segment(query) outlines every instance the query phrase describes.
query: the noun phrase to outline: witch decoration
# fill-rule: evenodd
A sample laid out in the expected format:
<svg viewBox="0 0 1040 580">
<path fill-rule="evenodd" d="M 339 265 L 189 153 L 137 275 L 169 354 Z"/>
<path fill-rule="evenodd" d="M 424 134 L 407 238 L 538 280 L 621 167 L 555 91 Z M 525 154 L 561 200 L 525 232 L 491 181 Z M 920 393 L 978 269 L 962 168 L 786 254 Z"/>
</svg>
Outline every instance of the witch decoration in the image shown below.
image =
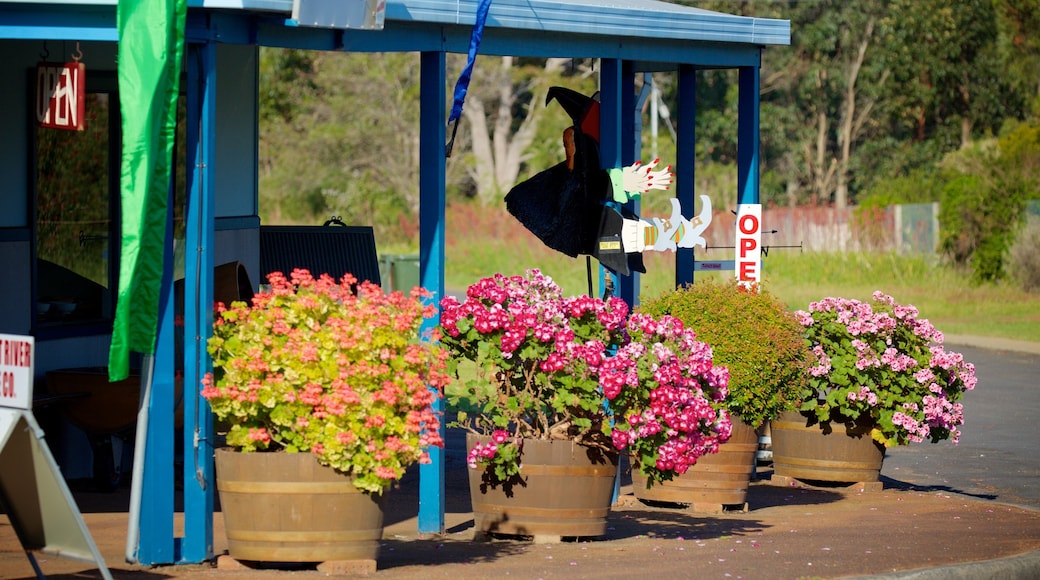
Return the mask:
<svg viewBox="0 0 1040 580">
<path fill-rule="evenodd" d="M 547 246 L 569 256 L 590 255 L 614 273 L 627 276 L 633 271 L 646 273 L 642 257 L 643 251 L 674 251 L 678 248 L 706 247 L 702 234 L 712 219 L 710 198 L 701 194 L 702 212 L 691 220 L 682 216 L 679 200 L 671 199 L 672 213 L 668 218 L 642 219 L 621 205 L 653 189 L 668 190 L 673 178 L 670 166 L 657 170 L 659 159 L 645 166 L 640 162 L 621 168 L 603 169 L 600 164 L 599 145 L 599 101 L 565 87 L 550 87 L 545 103 L 557 100 L 573 121 L 573 125 L 564 130 L 563 139 L 566 160 L 514 186 L 505 198 L 508 211 Z"/>
</svg>

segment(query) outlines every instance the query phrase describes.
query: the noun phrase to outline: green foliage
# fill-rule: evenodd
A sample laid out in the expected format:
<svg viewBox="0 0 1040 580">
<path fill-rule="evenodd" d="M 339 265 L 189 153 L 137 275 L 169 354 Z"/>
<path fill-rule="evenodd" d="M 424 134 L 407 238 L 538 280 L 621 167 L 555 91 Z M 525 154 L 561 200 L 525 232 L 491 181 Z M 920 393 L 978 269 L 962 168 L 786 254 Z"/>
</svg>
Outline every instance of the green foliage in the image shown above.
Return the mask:
<svg viewBox="0 0 1040 580">
<path fill-rule="evenodd" d="M 1040 34 L 1036 34 L 1040 27 L 1040 4 L 1033 0 L 994 0 L 994 6 L 997 13 L 1000 32 L 999 43 L 1005 68 L 1001 72 L 1008 72 L 1009 82 L 1018 87 L 1023 94 L 1040 95 Z"/>
<path fill-rule="evenodd" d="M 713 350 L 715 364 L 726 366 L 730 371 L 729 394 L 725 402 L 726 408 L 748 424 L 756 427 L 793 408 L 806 381 L 804 370 L 810 354 L 804 345 L 802 328 L 783 303 L 765 290 L 746 290 L 733 280 L 721 281 L 706 279 L 641 302 L 637 310 L 653 315 L 669 314 L 679 319 Z"/>
<path fill-rule="evenodd" d="M 942 183 L 936 169 L 922 167 L 911 170 L 908 174 L 882 177 L 876 182 L 872 188 L 861 197 L 858 209 L 870 208 L 875 209 L 882 209 L 892 205 L 923 203 L 939 201 L 942 196 Z"/>
<path fill-rule="evenodd" d="M 974 282 L 992 282 L 1004 278 L 1006 257 L 1024 213 L 1026 199 L 1040 189 L 1040 122 L 1033 121 L 1016 125 L 995 142 L 977 145 L 949 156 L 944 165 L 951 168 L 947 170 L 939 219 L 942 227 L 941 249 L 957 264 L 970 265 Z"/>
<path fill-rule="evenodd" d="M 339 215 L 348 224 L 372 225 L 380 243 L 416 245 L 418 206 L 418 56 L 414 54 L 380 54 L 332 53 L 264 48 L 260 52 L 260 215 L 264 224 L 320 224 L 331 215 Z"/>
<path fill-rule="evenodd" d="M 1025 226 L 1019 230 L 1010 251 L 1008 267 L 1011 276 L 1025 292 L 1040 292 L 1040 217 L 1030 216 Z"/>
<path fill-rule="evenodd" d="M 386 295 L 378 286 L 365 282 L 359 285 L 349 273 L 338 283 L 326 274 L 314 280 L 306 270 L 295 270 L 290 281 L 279 272 L 268 276 L 272 290 L 256 295 L 252 306 L 237 301 L 227 310 L 220 304 L 208 348 L 215 370 L 203 380 L 203 392 L 217 418 L 231 425 L 225 442 L 243 452 L 275 451 L 315 453 L 319 462 L 354 477 L 354 486 L 369 493 L 380 493 L 393 481 L 401 478 L 409 465 L 427 458 L 426 446 L 442 446 L 438 415 L 433 411 L 434 391 L 447 383 L 445 352 L 429 341 L 420 341 L 420 324 L 434 313 L 432 306 L 424 305 L 418 295 L 406 296 L 399 291 Z"/>
<path fill-rule="evenodd" d="M 959 353 L 947 352 L 942 345 L 944 337 L 927 319 L 918 318 L 919 312 L 914 306 L 897 304 L 891 296 L 875 291 L 871 303 L 850 299 L 828 297 L 809 304 L 809 310 L 796 312 L 814 356 L 813 366 L 808 369 L 809 382 L 801 397 L 799 409 L 803 415 L 819 421 L 821 428 L 833 427 L 831 423 L 846 424 L 850 421 L 871 426 L 873 439 L 888 447 L 931 439 L 933 443 L 952 437 L 955 443 L 959 437 L 958 427 L 963 423 L 963 406 L 959 403 L 965 391 L 972 390 L 977 382 L 974 366 L 963 359 Z"/>
</svg>

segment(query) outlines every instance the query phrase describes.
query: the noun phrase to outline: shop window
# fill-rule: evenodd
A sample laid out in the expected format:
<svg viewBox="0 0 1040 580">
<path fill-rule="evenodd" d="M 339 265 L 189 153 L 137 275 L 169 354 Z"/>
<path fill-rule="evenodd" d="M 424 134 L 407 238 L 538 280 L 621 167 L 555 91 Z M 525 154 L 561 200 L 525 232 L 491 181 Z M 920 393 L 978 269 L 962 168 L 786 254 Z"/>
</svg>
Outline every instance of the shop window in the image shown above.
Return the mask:
<svg viewBox="0 0 1040 580">
<path fill-rule="evenodd" d="M 82 132 L 39 127 L 35 130 L 36 158 L 35 184 L 36 320 L 38 329 L 111 323 L 114 313 L 119 248 L 118 213 L 118 183 L 119 119 L 116 92 L 110 91 L 88 91 L 85 104 L 86 125 Z"/>
<path fill-rule="evenodd" d="M 39 127 L 35 129 L 35 265 L 36 327 L 39 334 L 105 333 L 111 330 L 118 289 L 120 238 L 119 206 L 120 130 L 119 108 L 115 76 L 97 78 L 93 89 L 89 83 L 85 108 L 86 128 L 80 132 Z M 175 237 L 183 241 L 184 127 L 184 100 L 182 96 L 179 107 L 175 171 L 176 202 L 172 206 L 175 223 Z"/>
</svg>

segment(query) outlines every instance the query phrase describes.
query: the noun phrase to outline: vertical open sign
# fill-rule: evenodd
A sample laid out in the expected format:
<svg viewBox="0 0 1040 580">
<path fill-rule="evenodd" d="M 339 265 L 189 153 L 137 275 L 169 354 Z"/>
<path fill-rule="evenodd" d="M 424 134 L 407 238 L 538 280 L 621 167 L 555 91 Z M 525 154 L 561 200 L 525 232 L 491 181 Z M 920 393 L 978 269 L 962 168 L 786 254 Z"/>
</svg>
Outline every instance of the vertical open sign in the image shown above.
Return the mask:
<svg viewBox="0 0 1040 580">
<path fill-rule="evenodd" d="M 746 286 L 757 284 L 761 281 L 761 219 L 762 213 L 760 204 L 738 204 L 736 231 L 736 262 L 735 266 L 736 276 L 739 284 Z"/>
<path fill-rule="evenodd" d="M 36 88 L 35 111 L 37 123 L 41 127 L 81 131 L 85 129 L 85 65 L 79 61 L 63 63 L 39 63 L 36 68 Z"/>
</svg>

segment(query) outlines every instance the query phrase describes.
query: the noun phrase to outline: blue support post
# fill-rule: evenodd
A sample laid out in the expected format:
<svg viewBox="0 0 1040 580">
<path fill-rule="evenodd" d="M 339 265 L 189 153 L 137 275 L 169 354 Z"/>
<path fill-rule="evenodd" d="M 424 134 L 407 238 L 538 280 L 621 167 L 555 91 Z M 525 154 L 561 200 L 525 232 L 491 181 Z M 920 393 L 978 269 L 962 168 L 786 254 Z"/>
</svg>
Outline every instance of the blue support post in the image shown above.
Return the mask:
<svg viewBox="0 0 1040 580">
<path fill-rule="evenodd" d="M 600 60 L 600 160 L 602 169 L 622 167 L 622 116 L 623 105 L 622 88 L 622 61 L 618 59 L 605 59 Z M 614 294 L 622 297 L 619 276 L 607 270 L 601 264 L 600 269 L 600 294 L 602 295 L 609 277 Z"/>
<path fill-rule="evenodd" d="M 631 111 L 625 105 L 623 77 L 632 80 L 631 73 L 627 77 L 623 74 L 624 66 L 620 59 L 600 59 L 600 160 L 602 169 L 621 167 L 623 158 L 624 128 L 624 111 Z M 600 265 L 600 294 L 603 295 L 609 283 L 615 294 L 633 306 L 636 287 L 629 278 L 622 282 L 619 276 Z M 612 503 L 617 503 L 620 493 L 620 463 L 615 478 Z M 617 206 L 616 202 L 608 200 L 608 204 Z M 633 85 L 628 83 L 630 93 Z M 635 272 L 631 276 L 639 276 Z M 630 122 L 628 129 L 632 127 Z"/>
<path fill-rule="evenodd" d="M 737 156 L 738 174 L 737 178 L 738 204 L 759 204 L 759 160 L 760 138 L 760 67 L 754 67 L 740 67 L 739 72 L 738 129 L 738 147 Z"/>
<path fill-rule="evenodd" d="M 213 368 L 205 346 L 212 333 L 214 206 L 213 170 L 215 154 L 216 84 L 216 44 L 206 43 L 188 43 L 186 48 L 187 72 L 187 129 L 188 189 L 186 219 L 185 281 L 184 304 L 184 535 L 180 547 L 180 563 L 197 563 L 213 558 L 213 516 L 215 481 L 213 463 L 213 422 L 208 404 L 201 396 L 201 378 Z"/>
<path fill-rule="evenodd" d="M 168 564 L 177 561 L 174 546 L 174 456 L 175 368 L 173 271 L 173 201 L 175 197 L 171 188 L 166 230 L 165 254 L 161 287 L 156 349 L 150 373 L 141 377 L 142 405 L 148 405 L 143 425 L 138 425 L 144 434 L 137 437 L 138 451 L 143 457 L 143 471 L 138 475 L 142 480 L 131 482 L 134 487 L 141 490 L 137 509 L 131 508 L 131 514 L 137 512 L 137 521 L 130 522 L 130 533 L 138 536 L 129 538 L 128 545 L 135 542 L 133 554 L 127 553 L 127 560 L 146 565 Z"/>
<path fill-rule="evenodd" d="M 421 52 L 420 120 L 420 284 L 433 294 L 433 299 L 438 303 L 444 296 L 444 257 L 446 200 L 445 189 L 446 138 L 445 115 L 446 57 L 443 51 Z M 418 523 L 418 533 L 443 534 L 445 526 L 445 458 L 443 449 L 432 447 L 429 451 L 431 463 L 420 465 L 420 485 Z M 438 319 L 424 321 L 422 328 L 424 335 L 438 324 Z M 444 398 L 440 395 L 434 405 L 435 412 L 444 413 Z M 446 436 L 443 421 L 440 427 L 441 437 Z"/>
<path fill-rule="evenodd" d="M 634 163 L 641 148 L 641 113 L 636 101 L 634 68 L 632 63 L 628 61 L 623 61 L 620 79 L 620 133 L 619 138 L 621 161 L 620 167 Z M 621 278 L 619 282 L 618 295 L 633 308 L 638 304 L 641 284 L 639 272 L 632 271 L 629 276 Z M 640 209 L 640 202 L 637 198 L 626 203 L 624 207 L 632 211 L 635 215 L 639 215 Z"/>
<path fill-rule="evenodd" d="M 678 89 L 679 103 L 675 171 L 675 194 L 680 203 L 682 216 L 695 216 L 695 193 L 696 135 L 695 128 L 696 106 L 696 69 L 691 65 L 679 65 Z M 676 248 L 675 283 L 677 288 L 694 282 L 694 248 Z"/>
</svg>

